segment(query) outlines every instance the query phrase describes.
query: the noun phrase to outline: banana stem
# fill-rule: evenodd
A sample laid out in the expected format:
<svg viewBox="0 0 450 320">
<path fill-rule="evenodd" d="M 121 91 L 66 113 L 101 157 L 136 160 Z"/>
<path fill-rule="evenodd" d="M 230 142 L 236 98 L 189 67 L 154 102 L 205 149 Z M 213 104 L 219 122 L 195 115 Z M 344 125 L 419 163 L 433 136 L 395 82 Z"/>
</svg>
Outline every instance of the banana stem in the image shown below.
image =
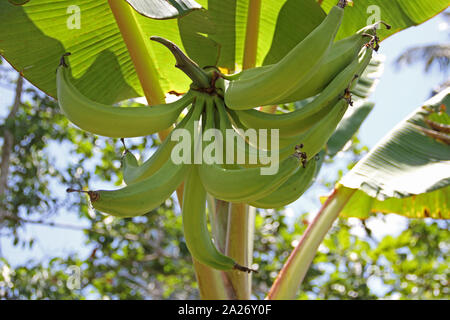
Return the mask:
<svg viewBox="0 0 450 320">
<path fill-rule="evenodd" d="M 203 300 L 232 300 L 237 299 L 231 285 L 225 273 L 221 271 L 213 269 L 209 267 L 202 264 L 194 259 L 194 267 L 198 285 L 200 294 L 200 298 Z"/>
<path fill-rule="evenodd" d="M 149 105 L 161 104 L 165 103 L 165 96 L 159 82 L 159 76 L 154 65 L 149 40 L 144 35 L 136 19 L 136 14 L 134 10 L 126 1 L 108 0 L 109 5 L 130 55 L 147 101 Z M 202 299 L 230 299 L 231 295 L 227 292 L 229 286 L 221 273 L 194 261 L 194 266 Z M 183 184 L 177 188 L 177 196 L 181 208 L 183 196 Z M 170 128 L 158 133 L 159 137 L 162 142 L 167 137 L 171 129 Z"/>
<path fill-rule="evenodd" d="M 243 70 L 256 67 L 257 52 L 258 38 L 260 18 L 261 6 L 261 0 L 249 0 L 248 10 L 247 21 L 245 42 L 243 62 Z"/>
<path fill-rule="evenodd" d="M 228 229 L 227 236 L 226 255 L 231 257 L 238 263 L 244 266 L 251 267 L 252 262 L 254 223 L 253 224 L 254 215 L 247 204 L 241 203 L 232 203 L 230 209 L 228 217 Z M 228 273 L 228 277 L 230 280 L 236 294 L 237 299 L 248 300 L 251 296 L 251 272 L 241 272 L 233 271 Z"/>
<path fill-rule="evenodd" d="M 153 36 L 149 38 L 154 41 L 158 42 L 162 44 L 168 48 L 176 59 L 176 67 L 183 71 L 193 82 L 196 85 L 200 88 L 208 88 L 211 86 L 209 78 L 206 72 L 198 66 L 198 64 L 192 60 L 183 53 L 180 48 L 170 41 L 161 37 Z"/>
<path fill-rule="evenodd" d="M 231 204 L 230 211 L 228 217 L 228 230 L 226 240 L 226 254 L 242 265 L 250 267 L 252 263 L 253 249 L 254 226 L 255 208 L 250 208 L 247 204 L 241 203 L 239 204 Z M 261 4 L 261 0 L 249 0 L 248 10 L 246 34 L 244 49 L 243 64 L 243 70 L 256 67 L 257 50 Z M 237 299 L 250 299 L 251 295 L 251 272 L 240 272 L 234 271 L 227 273 Z"/>
<path fill-rule="evenodd" d="M 341 185 L 336 187 L 321 208 L 316 216 L 303 235 L 297 246 L 291 253 L 282 269 L 279 273 L 268 294 L 267 298 L 273 300 L 282 300 L 295 299 L 299 289 L 320 244 L 343 208 L 357 190 L 343 187 Z"/>
</svg>

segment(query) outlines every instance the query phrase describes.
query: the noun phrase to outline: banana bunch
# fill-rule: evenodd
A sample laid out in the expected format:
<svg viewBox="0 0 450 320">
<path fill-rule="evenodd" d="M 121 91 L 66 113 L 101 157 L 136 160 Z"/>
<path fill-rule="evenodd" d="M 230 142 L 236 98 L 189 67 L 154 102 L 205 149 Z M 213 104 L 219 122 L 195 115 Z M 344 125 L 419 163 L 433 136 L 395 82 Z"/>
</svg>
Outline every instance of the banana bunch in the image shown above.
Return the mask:
<svg viewBox="0 0 450 320">
<path fill-rule="evenodd" d="M 176 45 L 165 39 L 157 37 L 150 38 L 168 47 L 176 57 L 178 66 L 194 81 L 188 92 L 175 102 L 150 107 L 142 105 L 127 107 L 108 106 L 91 100 L 80 93 L 72 82 L 70 71 L 63 55 L 57 71 L 57 90 L 59 107 L 70 121 L 83 130 L 108 137 L 123 138 L 143 136 L 174 127 L 168 137 L 149 158 L 141 163 L 126 147 L 122 160 L 122 169 L 125 186 L 116 190 L 81 191 L 72 189 L 66 191 L 87 193 L 92 207 L 104 213 L 120 217 L 132 217 L 146 214 L 159 206 L 184 182 L 182 212 L 183 226 L 187 247 L 194 258 L 205 265 L 222 270 L 255 271 L 218 252 L 207 228 L 206 197 L 208 193 L 218 199 L 238 203 L 245 203 L 262 208 L 276 208 L 287 205 L 300 197 L 313 182 L 321 166 L 320 152 L 324 147 L 352 102 L 351 95 L 358 78 L 370 62 L 373 51 L 379 47 L 374 25 L 366 27 L 346 39 L 334 41 L 342 20 L 346 1 L 340 0 L 320 25 L 276 64 L 247 70 L 234 75 L 223 75 L 216 69 L 210 67 L 203 69 L 183 54 Z M 307 98 L 311 101 L 291 112 L 270 114 L 259 111 L 255 107 L 298 101 Z"/>
</svg>

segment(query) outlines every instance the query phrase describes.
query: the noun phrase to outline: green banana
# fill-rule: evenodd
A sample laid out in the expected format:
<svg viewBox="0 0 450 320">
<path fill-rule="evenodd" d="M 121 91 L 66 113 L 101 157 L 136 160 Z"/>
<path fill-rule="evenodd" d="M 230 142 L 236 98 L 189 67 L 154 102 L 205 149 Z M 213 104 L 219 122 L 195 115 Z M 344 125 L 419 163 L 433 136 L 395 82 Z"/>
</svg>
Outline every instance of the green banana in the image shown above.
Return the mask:
<svg viewBox="0 0 450 320">
<path fill-rule="evenodd" d="M 273 101 L 272 104 L 277 104 L 288 103 L 302 100 L 306 98 L 311 97 L 319 93 L 345 68 L 356 58 L 363 45 L 368 42 L 365 35 L 361 35 L 362 31 L 366 31 L 366 27 L 357 33 L 334 43 L 320 65 L 317 67 L 317 71 L 313 73 L 312 77 L 303 85 L 296 88 L 292 92 L 281 99 L 276 101 Z M 268 65 L 255 68 L 244 70 L 239 78 L 240 79 L 246 79 L 251 78 L 257 75 L 259 76 L 263 73 L 271 70 L 272 65 Z"/>
<path fill-rule="evenodd" d="M 149 135 L 168 128 L 176 121 L 181 111 L 193 101 L 193 95 L 190 91 L 177 101 L 171 103 L 152 106 L 126 107 L 116 107 L 99 103 L 91 100 L 80 93 L 70 80 L 70 70 L 65 63 L 63 57 L 60 65 L 57 70 L 57 91 L 58 103 L 62 111 L 70 121 L 85 131 L 104 136 L 119 138 L 134 137 Z"/>
<path fill-rule="evenodd" d="M 321 152 L 319 162 L 314 157 L 321 151 L 323 147 L 334 132 L 337 126 L 347 110 L 348 103 L 345 99 L 341 99 L 333 108 L 330 113 L 305 133 L 297 137 L 298 141 L 302 141 L 297 146 L 291 145 L 299 150 L 300 156 L 303 160 L 303 168 L 299 168 L 293 175 L 276 190 L 262 198 L 248 202 L 251 206 L 262 208 L 276 208 L 284 206 L 298 199 L 309 187 L 316 177 L 323 161 L 324 152 Z M 284 154 L 280 153 L 280 159 L 283 159 Z"/>
<path fill-rule="evenodd" d="M 258 106 L 272 104 L 273 102 L 281 99 L 294 90 L 307 82 L 325 57 L 333 43 L 334 39 L 339 28 L 343 17 L 344 9 L 338 6 L 334 6 L 321 24 L 317 27 L 302 41 L 296 46 L 284 57 L 278 62 L 270 67 L 268 71 L 252 77 L 246 78 L 240 78 L 234 81 L 225 81 L 225 100 L 227 107 L 235 110 L 250 109 Z M 296 72 L 298 69 L 301 73 Z"/>
<path fill-rule="evenodd" d="M 149 212 L 157 207 L 167 199 L 185 179 L 189 165 L 176 165 L 169 160 L 153 175 L 144 180 L 116 190 L 99 190 L 86 192 L 90 198 L 92 207 L 104 213 L 110 214 L 114 216 L 123 217 L 130 217 L 142 215 Z"/>
<path fill-rule="evenodd" d="M 192 165 L 185 182 L 182 210 L 183 231 L 187 247 L 192 256 L 198 261 L 210 267 L 220 270 L 230 270 L 234 269 L 246 272 L 250 272 L 255 270 L 237 264 L 233 259 L 220 253 L 212 241 L 207 225 L 206 212 L 206 191 L 201 182 L 198 172 L 198 165 Z"/>
<path fill-rule="evenodd" d="M 354 34 L 348 37 L 334 43 L 330 51 L 309 81 L 302 86 L 296 88 L 292 92 L 282 99 L 276 102 L 277 104 L 284 103 L 288 103 L 302 100 L 320 93 L 343 69 L 357 57 L 361 49 L 365 45 L 369 45 L 376 37 L 376 28 L 380 22 L 367 26 L 361 29 Z M 366 38 L 372 38 L 369 40 Z"/>
<path fill-rule="evenodd" d="M 279 163 L 279 167 L 276 173 L 269 175 L 262 174 L 261 170 L 266 168 L 249 168 L 227 169 L 216 163 L 210 163 L 203 161 L 198 170 L 202 183 L 207 191 L 216 198 L 226 201 L 235 202 L 245 202 L 261 198 L 275 190 L 289 178 L 299 166 L 299 160 L 294 154 L 283 161 Z M 214 126 L 214 114 L 213 107 L 207 105 L 205 132 Z M 292 155 L 294 151 L 294 146 L 291 150 Z"/>
<path fill-rule="evenodd" d="M 284 141 L 280 138 L 280 148 L 277 150 L 270 150 L 273 151 L 278 152 L 278 158 L 280 162 L 285 160 L 291 153 L 293 149 L 296 149 L 300 155 L 304 153 L 308 159 L 312 157 L 318 153 L 328 140 L 330 138 L 346 111 L 348 106 L 348 101 L 342 97 L 330 110 L 326 115 L 305 132 L 293 137 L 286 138 Z M 299 145 L 303 145 L 302 150 L 301 151 L 297 150 Z M 269 140 L 268 146 L 272 145 L 270 140 Z M 307 161 L 305 157 L 303 161 Z"/>
<path fill-rule="evenodd" d="M 235 114 L 234 118 L 238 118 L 240 122 L 248 127 L 259 129 L 279 129 L 279 133 L 280 137 L 288 137 L 298 135 L 312 127 L 314 124 L 325 116 L 335 104 L 339 98 L 349 86 L 355 76 L 359 76 L 369 63 L 372 56 L 373 49 L 363 46 L 359 54 L 357 59 L 354 60 L 331 81 L 328 85 L 314 100 L 302 107 L 292 112 L 281 114 L 273 114 L 267 113 L 253 109 L 251 110 L 230 110 L 230 114 Z"/>
<path fill-rule="evenodd" d="M 125 149 L 125 151 L 122 157 L 122 169 L 123 179 L 126 185 L 132 184 L 129 177 L 133 175 L 134 175 L 134 171 L 138 169 L 140 166 L 140 164 L 138 160 L 134 155 L 132 152 L 127 149 Z"/>
<path fill-rule="evenodd" d="M 293 202 L 299 198 L 308 188 L 313 180 L 316 169 L 316 161 L 314 157 L 309 161 L 308 161 L 305 168 L 300 167 L 291 177 L 277 189 L 266 197 L 249 202 L 250 205 L 255 207 L 268 209 L 273 208 L 280 208 Z"/>
<path fill-rule="evenodd" d="M 301 150 L 305 155 L 305 159 L 310 159 L 316 155 L 324 146 L 334 132 L 339 123 L 342 119 L 349 105 L 347 100 L 341 98 L 336 104 L 326 117 L 325 117 L 306 132 L 298 136 L 299 145 Z"/>
<path fill-rule="evenodd" d="M 368 42 L 367 37 L 375 38 L 377 26 L 383 22 L 379 22 L 372 25 L 369 25 L 359 30 L 354 34 L 346 38 L 337 41 L 333 43 L 331 48 L 309 80 L 302 86 L 295 88 L 293 92 L 279 101 L 274 101 L 272 104 L 288 103 L 301 100 L 315 95 L 321 92 L 337 74 L 349 64 L 358 54 L 362 46 Z M 258 67 L 244 70 L 236 74 L 228 75 L 222 75 L 223 79 L 235 81 L 239 79 L 243 80 L 259 76 L 268 71 L 270 71 L 273 65 L 266 65 Z M 385 25 L 389 28 L 391 26 Z"/>
<path fill-rule="evenodd" d="M 280 167 L 278 171 L 275 175 L 262 175 L 259 168 L 226 169 L 216 165 L 201 165 L 199 171 L 202 182 L 208 192 L 218 199 L 231 202 L 246 202 L 261 198 L 269 194 L 275 190 L 286 181 L 299 165 L 299 161 L 297 157 L 293 155 L 279 163 Z"/>
<path fill-rule="evenodd" d="M 191 145 L 193 145 L 194 127 L 194 122 L 198 121 L 203 110 L 203 101 L 199 101 L 204 99 L 200 96 L 195 98 L 193 105 L 189 112 L 157 149 L 150 158 L 140 165 L 131 152 L 127 152 L 124 156 L 122 169 L 123 173 L 123 179 L 127 185 L 140 181 L 150 176 L 160 169 L 163 164 L 170 159 L 171 153 L 174 147 L 178 142 L 172 139 L 177 129 L 180 128 L 188 130 L 191 138 Z"/>
<path fill-rule="evenodd" d="M 291 155 L 296 146 L 301 142 L 301 136 L 281 137 L 275 134 L 272 136 L 272 133 L 267 130 L 264 137 L 261 132 L 256 131 L 257 145 L 254 145 L 233 128 L 230 121 L 231 117 L 237 128 L 244 132 L 250 129 L 241 123 L 234 112 L 234 110 L 227 109 L 230 118 L 224 110 L 224 106 L 223 101 L 217 100 L 218 109 L 221 114 L 220 118 L 222 122 L 222 131 L 231 130 L 235 132 L 236 141 L 233 145 L 233 159 L 227 160 L 230 162 L 239 164 L 234 166 L 230 165 L 231 168 L 242 167 L 246 168 L 257 167 L 266 167 L 269 165 L 274 165 L 284 160 Z M 229 149 L 226 154 L 231 159 Z M 273 144 L 272 138 L 276 140 L 277 144 Z M 241 154 L 241 160 L 236 156 Z M 261 142 L 265 140 L 265 144 Z"/>
<path fill-rule="evenodd" d="M 331 49 L 330 53 L 327 57 L 321 64 L 314 76 L 310 78 L 310 80 L 302 86 L 298 87 L 281 100 L 277 101 L 277 104 L 294 102 L 302 100 L 306 98 L 314 96 L 322 92 L 333 79 L 354 60 L 357 58 L 362 47 L 368 42 L 366 36 L 359 34 L 354 34 L 354 35 L 336 42 Z"/>
</svg>

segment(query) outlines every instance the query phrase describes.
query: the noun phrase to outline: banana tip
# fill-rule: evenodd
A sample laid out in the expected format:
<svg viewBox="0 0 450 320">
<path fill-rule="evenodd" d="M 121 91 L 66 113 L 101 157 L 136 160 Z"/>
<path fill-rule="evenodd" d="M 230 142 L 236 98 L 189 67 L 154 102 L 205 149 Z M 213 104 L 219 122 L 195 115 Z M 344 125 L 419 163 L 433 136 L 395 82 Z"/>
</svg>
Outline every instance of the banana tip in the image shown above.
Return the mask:
<svg viewBox="0 0 450 320">
<path fill-rule="evenodd" d="M 69 188 L 67 188 L 66 191 L 68 193 L 77 192 L 81 193 L 85 193 L 88 194 L 89 197 L 91 202 L 93 202 L 99 200 L 100 196 L 100 194 L 98 192 L 94 191 L 88 191 L 80 190 Z"/>
<path fill-rule="evenodd" d="M 65 61 L 65 57 L 71 55 L 71 53 L 69 52 L 64 53 L 62 56 L 61 55 L 59 66 L 68 67 L 68 66 Z"/>
<path fill-rule="evenodd" d="M 259 272 L 255 269 L 253 269 L 237 264 L 236 262 L 235 265 L 234 264 L 233 269 L 249 273 L 254 272 L 254 273 L 258 273 Z"/>
</svg>

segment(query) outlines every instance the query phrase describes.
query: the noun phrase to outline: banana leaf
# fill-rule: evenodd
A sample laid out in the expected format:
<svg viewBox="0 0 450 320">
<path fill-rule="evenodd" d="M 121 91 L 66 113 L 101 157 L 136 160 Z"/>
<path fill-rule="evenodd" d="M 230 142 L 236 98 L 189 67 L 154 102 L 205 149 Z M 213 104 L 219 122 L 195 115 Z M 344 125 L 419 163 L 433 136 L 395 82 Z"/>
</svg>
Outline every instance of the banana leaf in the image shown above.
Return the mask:
<svg viewBox="0 0 450 320">
<path fill-rule="evenodd" d="M 76 87 L 89 98 L 105 103 L 112 103 L 143 95 L 134 67 L 106 0 L 80 0 L 75 3 L 68 0 L 32 0 L 21 6 L 11 4 L 25 1 L 0 1 L 0 54 L 30 82 L 50 96 L 56 96 L 55 71 L 62 53 L 71 52 L 70 62 Z M 241 69 L 246 38 L 248 0 L 225 1 L 221 0 L 198 0 L 197 3 L 207 10 L 195 10 L 178 19 L 154 20 L 136 13 L 136 20 L 146 37 L 157 35 L 173 41 L 201 65 L 212 64 L 231 70 Z M 275 63 L 321 22 L 326 15 L 315 0 L 266 0 L 261 2 L 261 13 L 258 21 L 256 65 Z M 441 0 L 429 0 L 425 2 L 414 1 L 402 2 L 401 7 L 395 2 L 382 2 L 383 13 L 390 14 L 385 20 L 395 26 L 392 30 L 383 31 L 382 37 L 427 20 L 448 6 L 448 2 Z M 179 70 L 174 67 L 174 58 L 167 53 L 167 49 L 157 43 L 149 42 L 150 56 L 158 72 L 160 86 L 164 92 L 174 91 L 183 92 L 187 90 L 190 80 Z M 352 9 L 348 7 L 340 36 L 345 36 L 367 24 L 366 1 L 357 1 Z M 323 8 L 329 9 L 328 1 L 322 1 Z M 170 4 L 179 3 L 183 0 L 170 0 Z M 190 0 L 182 3 L 194 3 Z"/>
<path fill-rule="evenodd" d="M 395 213 L 408 217 L 446 219 L 450 218 L 450 137 L 448 133 L 438 131 L 429 126 L 428 120 L 444 123 L 448 120 L 450 113 L 450 88 L 447 88 L 427 101 L 413 112 L 390 132 L 338 182 L 346 189 L 359 189 L 341 211 L 341 216 L 350 217 L 367 218 L 372 212 Z M 323 202 L 327 199 L 322 197 Z"/>
</svg>

